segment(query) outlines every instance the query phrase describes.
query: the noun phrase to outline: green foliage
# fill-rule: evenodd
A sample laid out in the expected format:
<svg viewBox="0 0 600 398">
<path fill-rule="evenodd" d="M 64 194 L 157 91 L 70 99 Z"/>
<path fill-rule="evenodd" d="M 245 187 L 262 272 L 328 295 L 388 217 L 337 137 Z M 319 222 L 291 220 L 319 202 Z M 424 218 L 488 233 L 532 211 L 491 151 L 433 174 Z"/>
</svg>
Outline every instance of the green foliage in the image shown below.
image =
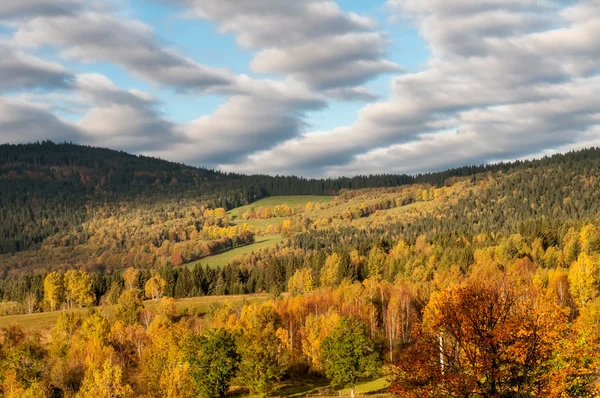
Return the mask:
<svg viewBox="0 0 600 398">
<path fill-rule="evenodd" d="M 321 353 L 324 370 L 326 375 L 335 387 L 347 387 L 354 388 L 361 377 L 366 377 L 375 375 L 380 371 L 381 362 L 373 341 L 368 336 L 364 325 L 360 320 L 351 318 L 343 318 L 337 327 L 332 331 L 331 335 L 324 340 L 321 347 L 322 353 Z"/>
<path fill-rule="evenodd" d="M 206 333 L 200 336 L 191 336 L 184 342 L 183 346 L 184 358 L 190 365 L 190 374 L 196 388 L 196 392 L 202 397 L 211 398 L 216 395 L 223 396 L 229 388 L 231 380 L 235 374 L 239 364 L 240 358 L 237 352 L 234 338 L 232 334 L 227 331 L 222 329 L 218 329 Z"/>
</svg>

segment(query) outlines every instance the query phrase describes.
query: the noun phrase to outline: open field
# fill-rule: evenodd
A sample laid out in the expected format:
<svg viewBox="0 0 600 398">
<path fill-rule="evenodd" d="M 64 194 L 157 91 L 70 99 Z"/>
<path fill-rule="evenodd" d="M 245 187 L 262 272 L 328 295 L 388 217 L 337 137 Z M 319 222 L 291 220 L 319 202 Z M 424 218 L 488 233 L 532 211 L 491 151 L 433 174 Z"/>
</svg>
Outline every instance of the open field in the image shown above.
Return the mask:
<svg viewBox="0 0 600 398">
<path fill-rule="evenodd" d="M 256 208 L 263 207 L 273 209 L 275 206 L 285 204 L 293 209 L 298 205 L 304 205 L 309 202 L 318 203 L 326 203 L 331 201 L 336 197 L 330 196 L 320 196 L 299 195 L 295 196 L 274 196 L 261 199 L 249 205 L 238 207 L 227 212 L 234 218 L 239 218 L 243 213 L 251 208 L 258 209 Z"/>
<path fill-rule="evenodd" d="M 230 250 L 189 263 L 186 265 L 191 268 L 199 263 L 204 266 L 208 265 L 210 267 L 219 267 L 227 265 L 228 262 L 235 257 L 242 254 L 248 253 L 261 248 L 271 246 L 283 241 L 285 239 L 280 235 L 273 235 L 269 236 L 257 236 L 255 243 Z"/>
<path fill-rule="evenodd" d="M 197 313 L 202 314 L 208 312 L 210 306 L 216 303 L 225 303 L 229 302 L 236 303 L 242 303 L 266 300 L 268 295 L 233 295 L 231 296 L 208 296 L 180 299 L 175 301 L 175 306 L 180 314 L 186 311 L 189 313 Z M 26 330 L 43 331 L 49 331 L 54 325 L 61 311 L 54 311 L 52 312 L 46 312 L 30 314 L 9 316 L 4 316 L 0 317 L 0 326 L 4 327 L 16 323 Z M 112 305 L 111 306 L 95 307 L 96 310 L 104 311 L 109 320 L 114 317 L 116 306 Z M 89 307 L 82 309 L 73 309 L 72 311 L 83 315 L 91 310 Z M 144 302 L 146 307 L 153 308 L 158 304 L 154 301 L 148 300 Z"/>
<path fill-rule="evenodd" d="M 331 387 L 327 379 L 323 378 L 319 378 L 311 380 L 305 380 L 300 383 L 292 384 L 287 384 L 283 383 L 274 393 L 275 396 L 288 397 L 303 397 L 309 395 L 313 397 L 318 396 L 331 396 L 335 393 L 345 396 L 349 396 L 349 389 L 335 390 Z M 388 385 L 387 380 L 387 376 L 383 376 L 373 380 L 368 380 L 361 382 L 356 386 L 355 391 L 356 395 L 367 395 L 371 396 L 375 394 L 379 396 L 387 396 L 386 389 Z"/>
<path fill-rule="evenodd" d="M 286 218 L 282 217 L 274 217 L 266 219 L 251 219 L 247 220 L 237 219 L 235 223 L 236 225 L 243 224 L 247 224 L 251 226 L 256 230 L 265 230 L 268 226 L 273 225 L 279 225 L 283 224 L 283 223 Z"/>
</svg>

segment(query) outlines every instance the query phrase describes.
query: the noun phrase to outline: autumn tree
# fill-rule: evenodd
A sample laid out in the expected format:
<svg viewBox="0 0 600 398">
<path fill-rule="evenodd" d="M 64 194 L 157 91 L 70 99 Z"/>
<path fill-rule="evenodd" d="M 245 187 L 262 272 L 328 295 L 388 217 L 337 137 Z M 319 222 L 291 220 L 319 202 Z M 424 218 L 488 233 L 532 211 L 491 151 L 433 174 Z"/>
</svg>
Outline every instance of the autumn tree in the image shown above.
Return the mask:
<svg viewBox="0 0 600 398">
<path fill-rule="evenodd" d="M 313 286 L 312 269 L 308 268 L 297 269 L 288 282 L 288 292 L 294 296 L 304 294 L 312 291 Z"/>
<path fill-rule="evenodd" d="M 104 362 L 100 368 L 91 367 L 87 370 L 80 390 L 75 398 L 128 398 L 134 396 L 132 388 L 123 382 L 122 377 L 122 371 L 121 367 L 109 358 Z"/>
<path fill-rule="evenodd" d="M 266 396 L 272 391 L 275 382 L 281 378 L 288 366 L 288 359 L 283 348 L 283 343 L 277 334 L 279 319 L 273 307 L 269 303 L 262 305 L 249 305 L 244 307 L 240 318 L 241 334 L 237 342 L 238 351 L 241 357 L 238 375 L 239 380 L 254 394 L 261 396 Z"/>
<path fill-rule="evenodd" d="M 598 268 L 596 262 L 591 257 L 586 254 L 582 253 L 572 265 L 569 271 L 569 280 L 571 293 L 579 305 L 583 305 L 594 298 L 598 295 Z"/>
<path fill-rule="evenodd" d="M 55 272 L 50 272 L 44 280 L 44 303 L 46 307 L 53 311 L 61 304 L 64 296 L 64 291 L 63 278 L 59 273 Z"/>
<path fill-rule="evenodd" d="M 157 300 L 163 296 L 166 285 L 166 281 L 158 275 L 155 275 L 148 280 L 145 285 L 145 293 L 146 297 L 153 300 Z"/>
<path fill-rule="evenodd" d="M 563 335 L 567 324 L 565 312 L 554 304 L 545 303 L 542 299 L 518 295 L 511 287 L 505 285 L 472 283 L 466 286 L 450 289 L 433 296 L 426 310 L 422 328 L 415 337 L 417 342 L 404 352 L 393 373 L 391 391 L 402 397 L 433 396 L 482 396 L 486 397 L 511 396 L 516 392 L 522 396 L 538 396 L 546 391 L 540 379 L 552 357 L 552 351 L 557 340 Z"/>
<path fill-rule="evenodd" d="M 321 286 L 332 286 L 336 285 L 339 281 L 340 263 L 340 257 L 336 252 L 328 256 L 323 267 L 321 271 Z"/>
<path fill-rule="evenodd" d="M 218 329 L 206 333 L 200 336 L 193 336 L 187 339 L 183 345 L 184 358 L 190 365 L 190 373 L 197 392 L 201 397 L 210 398 L 214 397 L 215 395 L 224 396 L 229 388 L 231 380 L 237 370 L 240 358 L 237 352 L 234 338 L 232 334 L 223 329 Z"/>
<path fill-rule="evenodd" d="M 354 389 L 359 378 L 371 376 L 377 374 L 380 368 L 380 359 L 373 342 L 368 336 L 364 324 L 359 320 L 351 318 L 343 318 L 337 327 L 332 331 L 331 335 L 324 340 L 321 347 L 322 353 L 322 358 L 325 374 L 330 379 L 333 386 L 350 388 L 350 394 L 352 398 L 354 397 Z"/>
<path fill-rule="evenodd" d="M 73 306 L 80 307 L 86 307 L 92 305 L 95 300 L 94 294 L 92 291 L 92 281 L 90 276 L 85 272 L 81 270 L 69 270 L 64 275 L 63 280 L 64 278 L 65 297 L 69 308 L 73 308 Z"/>
<path fill-rule="evenodd" d="M 125 286 L 125 289 L 138 288 L 138 284 L 139 270 L 136 269 L 132 267 L 128 267 L 123 273 L 123 278 Z"/>
<path fill-rule="evenodd" d="M 414 298 L 406 286 L 402 286 L 392 288 L 388 305 L 384 314 L 385 318 L 385 325 L 389 348 L 390 362 L 394 363 L 394 351 L 395 347 L 399 342 L 402 346 L 406 346 L 412 341 L 412 329 L 417 320 L 417 315 L 413 303 Z"/>
<path fill-rule="evenodd" d="M 341 318 L 331 307 L 326 314 L 317 315 L 309 314 L 302 329 L 302 352 L 309 361 L 311 368 L 316 371 L 322 371 L 323 367 L 321 355 L 321 346 L 323 342 L 339 324 Z"/>
<path fill-rule="evenodd" d="M 122 293 L 117 302 L 116 315 L 117 318 L 127 324 L 133 324 L 138 322 L 140 314 L 144 307 L 141 296 L 141 291 L 138 289 L 128 289 Z"/>
</svg>

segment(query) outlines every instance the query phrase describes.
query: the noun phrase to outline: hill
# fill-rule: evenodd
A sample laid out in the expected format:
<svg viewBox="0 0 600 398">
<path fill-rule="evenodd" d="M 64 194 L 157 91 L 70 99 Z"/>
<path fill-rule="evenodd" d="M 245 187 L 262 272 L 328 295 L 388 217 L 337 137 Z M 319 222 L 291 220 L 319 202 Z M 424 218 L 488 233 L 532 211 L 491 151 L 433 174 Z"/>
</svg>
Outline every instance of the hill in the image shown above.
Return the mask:
<svg viewBox="0 0 600 398">
<path fill-rule="evenodd" d="M 411 178 L 407 176 L 371 176 L 320 180 L 292 177 L 248 176 L 224 173 L 111 150 L 66 143 L 58 144 L 47 142 L 19 145 L 0 145 L 0 226 L 0 253 L 9 253 L 39 247 L 45 239 L 57 233 L 78 228 L 92 217 L 99 207 L 114 209 L 126 203 L 138 207 L 182 200 L 192 200 L 207 207 L 231 209 L 270 195 L 334 195 L 341 189 L 352 189 L 368 187 L 395 186 L 410 182 Z"/>
<path fill-rule="evenodd" d="M 172 176 L 182 174 L 188 183 L 156 184 L 157 193 L 139 194 L 153 185 L 136 179 L 134 166 L 125 175 L 129 185 L 105 186 L 102 175 L 117 175 L 115 165 L 92 167 L 90 179 L 101 187 L 75 195 L 85 206 L 82 218 L 68 223 L 40 211 L 55 198 L 42 196 L 41 182 L 55 188 L 70 179 L 56 170 L 75 165 L 51 166 L 11 158 L 4 167 L 6 179 L 19 180 L 26 193 L 17 202 L 43 226 L 53 222 L 60 226 L 40 242 L 0 256 L 0 315 L 0 322 L 19 321 L 24 327 L 43 326 L 47 343 L 15 326 L 3 328 L 0 361 L 6 381 L 18 376 L 23 389 L 42 385 L 61 393 L 75 391 L 104 365 L 116 372 L 140 395 L 161 396 L 173 393 L 173 388 L 190 388 L 191 379 L 205 383 L 199 358 L 230 355 L 204 346 L 217 337 L 236 349 L 228 359 L 238 364 L 230 393 L 293 394 L 335 394 L 331 387 L 353 386 L 400 396 L 512 396 L 516 390 L 523 396 L 596 396 L 600 375 L 600 150 L 588 149 L 538 160 L 461 168 L 416 176 L 380 176 L 333 180 L 306 180 L 293 177 L 241 176 L 173 165 Z M 210 201 L 233 194 L 227 189 L 265 194 L 222 207 Z M 225 296 L 261 294 L 268 302 L 228 303 Z M 202 313 L 180 312 L 177 307 L 187 302 L 201 302 Z M 33 375 L 10 360 L 24 357 L 38 372 Z M 112 309 L 108 317 L 81 309 L 98 305 Z M 363 377 L 348 382 L 343 376 L 355 372 Z M 296 196 L 298 188 L 304 193 L 328 193 L 320 196 Z M 158 299 L 144 309 L 142 297 Z M 88 186 L 79 173 L 75 186 Z M 129 154 L 115 155 L 136 164 Z M 108 355 L 112 362 L 105 365 L 99 359 Z M 297 180 L 303 188 L 285 184 Z M 47 329 L 56 318 L 50 337 Z"/>
</svg>

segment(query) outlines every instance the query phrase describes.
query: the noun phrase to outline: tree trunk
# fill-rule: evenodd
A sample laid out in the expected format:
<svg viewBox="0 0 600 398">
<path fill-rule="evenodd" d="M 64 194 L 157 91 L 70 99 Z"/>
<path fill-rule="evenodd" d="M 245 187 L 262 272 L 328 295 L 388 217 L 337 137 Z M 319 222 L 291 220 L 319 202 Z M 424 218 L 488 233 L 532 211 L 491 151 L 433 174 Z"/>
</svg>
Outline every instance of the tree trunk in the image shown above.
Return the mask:
<svg viewBox="0 0 600 398">
<path fill-rule="evenodd" d="M 350 396 L 351 398 L 355 398 L 355 393 L 354 388 L 353 386 L 350 390 Z"/>
</svg>

